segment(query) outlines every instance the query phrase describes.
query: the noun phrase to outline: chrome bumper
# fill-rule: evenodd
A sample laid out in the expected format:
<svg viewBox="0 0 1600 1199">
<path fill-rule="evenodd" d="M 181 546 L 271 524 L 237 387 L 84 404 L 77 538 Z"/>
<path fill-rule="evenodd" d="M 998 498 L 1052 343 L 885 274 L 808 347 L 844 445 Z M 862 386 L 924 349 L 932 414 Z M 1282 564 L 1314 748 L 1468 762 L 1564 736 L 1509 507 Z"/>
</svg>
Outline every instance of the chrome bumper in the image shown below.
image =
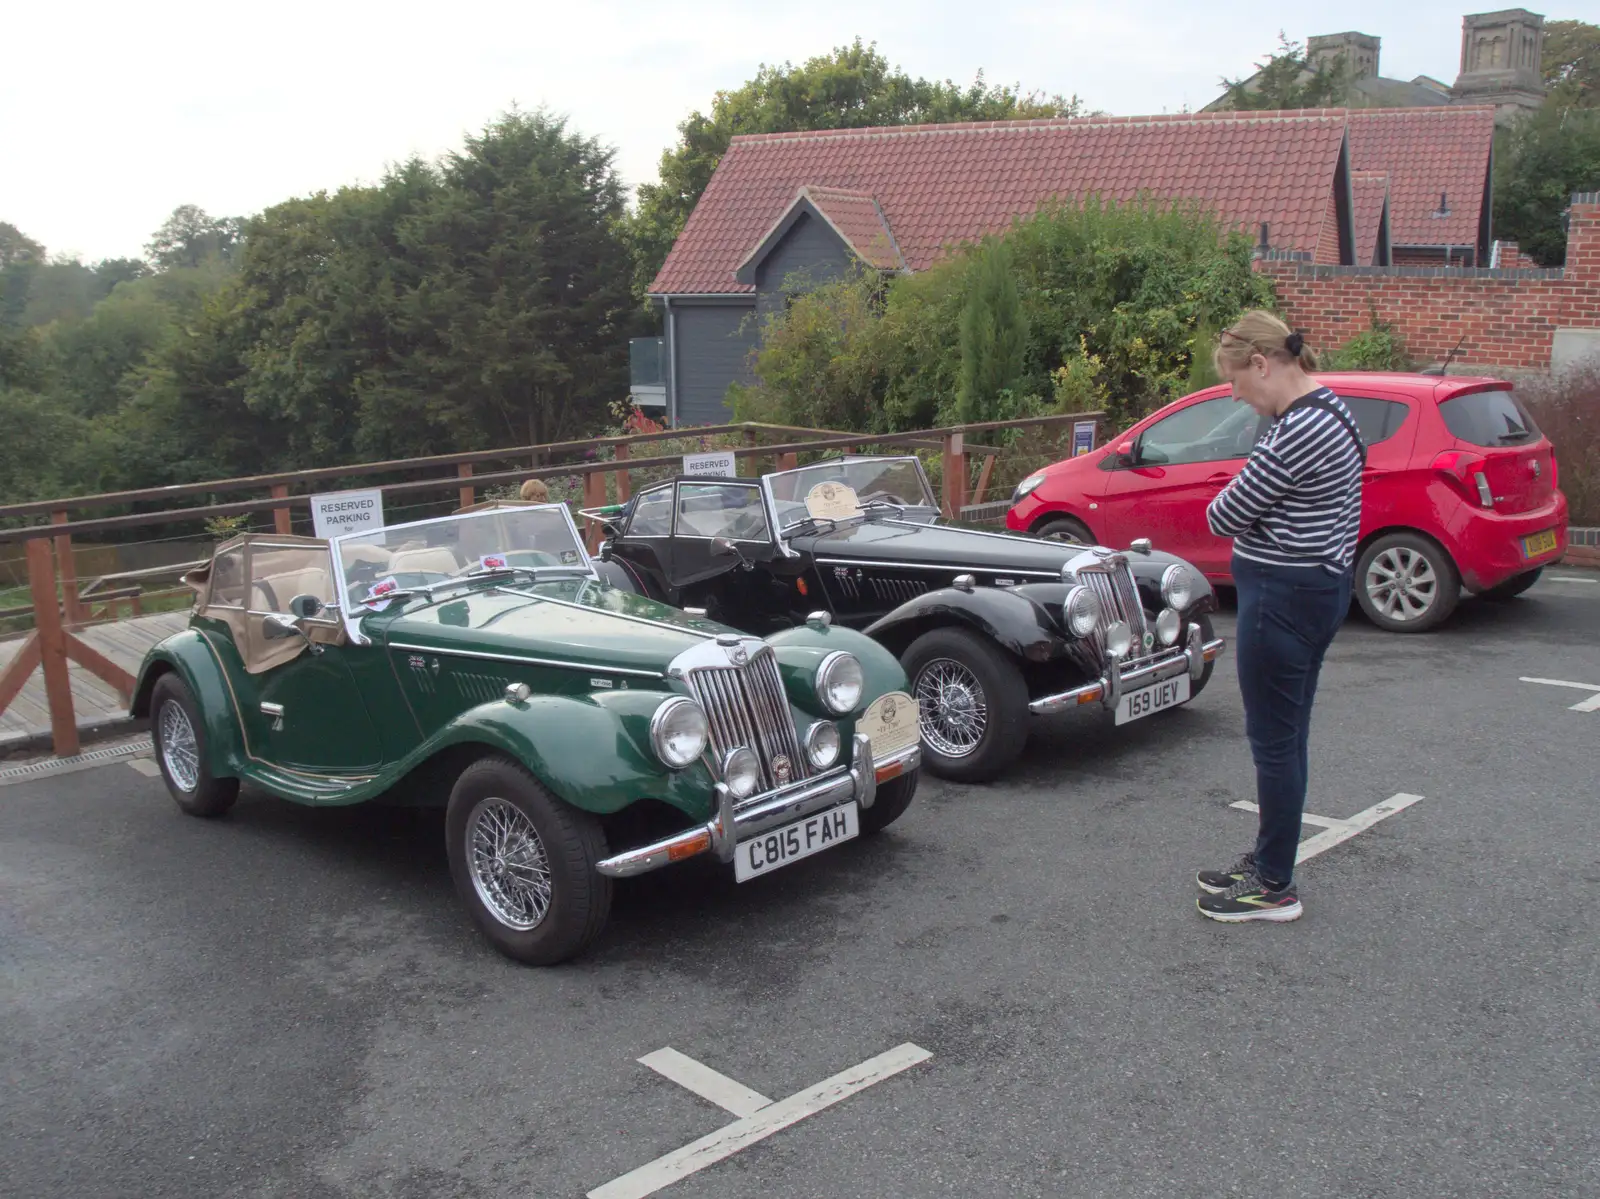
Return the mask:
<svg viewBox="0 0 1600 1199">
<path fill-rule="evenodd" d="M 711 851 L 723 862 L 732 862 L 737 845 L 786 823 L 855 799 L 864 811 L 875 803 L 877 785 L 920 766 L 920 743 L 874 763 L 869 737 L 858 733 L 853 739 L 852 766 L 835 768 L 820 776 L 738 802 L 724 783 L 715 783 L 717 814 L 713 819 L 665 839 L 603 859 L 595 867 L 603 875 L 617 879 L 635 876 Z"/>
<path fill-rule="evenodd" d="M 1029 707 L 1033 714 L 1051 714 L 1099 701 L 1108 709 L 1114 710 L 1125 692 L 1187 673 L 1196 681 L 1200 678 L 1207 663 L 1219 656 L 1226 644 L 1223 638 L 1203 642 L 1200 624 L 1190 623 L 1183 647 L 1174 647 L 1155 659 L 1130 668 L 1114 658 L 1107 661 L 1104 674 L 1099 680 L 1070 690 L 1031 701 Z"/>
</svg>

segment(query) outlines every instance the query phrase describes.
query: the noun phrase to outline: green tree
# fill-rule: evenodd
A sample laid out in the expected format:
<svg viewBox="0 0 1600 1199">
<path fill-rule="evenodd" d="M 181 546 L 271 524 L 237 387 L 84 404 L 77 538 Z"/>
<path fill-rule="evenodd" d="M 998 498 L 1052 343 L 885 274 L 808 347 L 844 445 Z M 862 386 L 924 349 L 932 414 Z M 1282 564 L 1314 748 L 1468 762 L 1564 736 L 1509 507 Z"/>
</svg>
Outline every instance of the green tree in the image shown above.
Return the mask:
<svg viewBox="0 0 1600 1199">
<path fill-rule="evenodd" d="M 609 403 L 626 391 L 626 340 L 636 313 L 630 286 L 623 186 L 614 169 L 614 150 L 569 130 L 563 117 L 513 110 L 492 123 L 443 161 L 438 193 L 399 229 L 399 242 L 420 266 L 421 278 L 399 298 L 398 318 L 419 346 L 417 358 L 406 363 L 408 376 L 432 384 L 415 395 L 438 412 L 441 404 L 478 439 L 548 441 L 583 434 L 605 418 Z"/>
<path fill-rule="evenodd" d="M 22 322 L 29 326 L 40 326 L 55 321 L 71 321 L 86 318 L 105 293 L 104 285 L 94 270 L 76 259 L 62 259 L 43 263 L 32 272 Z"/>
<path fill-rule="evenodd" d="M 1083 106 L 1077 96 L 1046 95 L 986 84 L 981 72 L 970 86 L 911 77 L 858 37 L 852 44 L 806 61 L 803 65 L 760 66 L 756 76 L 735 90 L 716 93 L 709 116 L 695 110 L 679 125 L 679 142 L 662 154 L 658 182 L 639 185 L 637 212 L 632 223 L 638 281 L 642 290 L 654 277 L 735 135 L 979 120 L 996 120 L 1079 115 Z"/>
<path fill-rule="evenodd" d="M 1573 193 L 1600 188 L 1600 108 L 1564 108 L 1548 103 L 1496 135 L 1493 220 L 1496 237 L 1517 241 L 1520 248 L 1544 266 L 1560 266 L 1564 262 L 1567 236 L 1563 218 Z"/>
<path fill-rule="evenodd" d="M 242 222 L 236 218 L 213 218 L 197 205 L 180 205 L 154 234 L 146 249 L 150 262 L 161 270 L 182 267 L 197 268 L 209 258 L 230 259 L 236 249 L 242 229 Z"/>
<path fill-rule="evenodd" d="M 1600 26 L 1576 20 L 1546 22 L 1542 59 L 1543 81 L 1548 93 L 1547 104 L 1559 107 L 1600 108 Z"/>
<path fill-rule="evenodd" d="M 1343 56 L 1339 55 L 1314 67 L 1302 44 L 1290 40 L 1280 30 L 1278 51 L 1257 64 L 1256 75 L 1240 79 L 1222 79 L 1224 97 L 1219 107 L 1237 110 L 1270 110 L 1335 107 L 1346 104 L 1350 90 L 1350 82 Z"/>
<path fill-rule="evenodd" d="M 1008 419 L 1016 415 L 1015 390 L 1023 375 L 1028 344 L 1028 326 L 1019 295 L 1010 245 L 998 237 L 972 251 L 968 296 L 962 312 L 959 331 L 960 379 L 957 401 L 957 417 L 965 423 Z"/>
<path fill-rule="evenodd" d="M 17 327 L 23 324 L 23 316 L 35 272 L 47 262 L 45 248 L 9 223 L 0 222 L 0 327 L 7 326 Z"/>
<path fill-rule="evenodd" d="M 103 259 L 94 265 L 93 270 L 100 280 L 104 294 L 108 295 L 119 283 L 130 282 L 147 277 L 152 273 L 150 266 L 144 260 L 135 258 Z"/>
</svg>

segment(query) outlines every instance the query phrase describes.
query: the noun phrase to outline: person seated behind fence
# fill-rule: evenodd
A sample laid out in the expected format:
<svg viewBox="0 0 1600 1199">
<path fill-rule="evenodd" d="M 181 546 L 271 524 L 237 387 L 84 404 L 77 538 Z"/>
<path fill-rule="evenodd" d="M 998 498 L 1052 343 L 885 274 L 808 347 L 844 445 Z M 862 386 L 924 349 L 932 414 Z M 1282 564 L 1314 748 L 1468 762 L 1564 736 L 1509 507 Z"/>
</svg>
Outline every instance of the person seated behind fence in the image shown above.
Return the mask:
<svg viewBox="0 0 1600 1199">
<path fill-rule="evenodd" d="M 530 478 L 521 485 L 520 496 L 521 500 L 537 503 L 549 503 L 549 493 L 547 485 L 542 479 Z"/>
</svg>

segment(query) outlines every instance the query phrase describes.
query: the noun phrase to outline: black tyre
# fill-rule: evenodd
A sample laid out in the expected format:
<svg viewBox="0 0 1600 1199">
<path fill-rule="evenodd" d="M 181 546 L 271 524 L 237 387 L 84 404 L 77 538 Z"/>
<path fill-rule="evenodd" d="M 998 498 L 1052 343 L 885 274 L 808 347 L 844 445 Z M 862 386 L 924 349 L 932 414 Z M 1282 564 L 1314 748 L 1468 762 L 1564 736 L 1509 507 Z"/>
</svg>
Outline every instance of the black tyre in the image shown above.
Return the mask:
<svg viewBox="0 0 1600 1199">
<path fill-rule="evenodd" d="M 1202 674 L 1198 680 L 1191 680 L 1191 691 L 1190 702 L 1199 696 L 1211 679 L 1216 662 L 1212 660 L 1205 663 Z M 1214 640 L 1215 636 L 1210 616 L 1202 614 L 1197 621 L 1201 628 L 1202 642 L 1208 642 Z"/>
<path fill-rule="evenodd" d="M 1499 602 L 1509 601 L 1523 594 L 1537 582 L 1543 572 L 1541 567 L 1514 577 L 1496 586 L 1480 593 L 1481 598 Z"/>
<path fill-rule="evenodd" d="M 979 635 L 961 628 L 938 628 L 922 635 L 908 647 L 901 659 L 918 702 L 924 764 L 936 775 L 964 782 L 986 781 L 1000 774 L 1020 755 L 1028 737 L 1028 690 L 1020 670 L 1004 650 Z"/>
<path fill-rule="evenodd" d="M 916 791 L 920 771 L 912 770 L 879 785 L 873 807 L 860 813 L 860 827 L 863 835 L 870 835 L 881 831 L 900 817 L 911 803 Z"/>
<path fill-rule="evenodd" d="M 607 852 L 604 832 L 595 818 L 556 799 L 520 764 L 499 755 L 477 760 L 459 775 L 452 790 L 446 814 L 447 856 L 457 891 L 478 925 L 500 953 L 530 965 L 553 965 L 578 954 L 598 936 L 608 919 L 613 883 L 595 869 Z"/>
<path fill-rule="evenodd" d="M 157 680 L 151 696 L 151 732 L 154 754 L 169 792 L 182 811 L 190 815 L 209 818 L 221 816 L 231 808 L 237 799 L 240 783 L 237 778 L 220 778 L 213 775 L 208 764 L 206 732 L 203 717 L 188 685 L 175 673 L 167 673 Z"/>
<path fill-rule="evenodd" d="M 1385 632 L 1420 633 L 1435 628 L 1452 614 L 1460 598 L 1460 576 L 1448 553 L 1432 539 L 1417 533 L 1401 532 L 1384 535 L 1374 540 L 1358 558 L 1354 581 L 1355 598 L 1368 619 Z"/>
<path fill-rule="evenodd" d="M 1035 530 L 1035 535 L 1042 539 L 1069 542 L 1086 545 L 1095 544 L 1092 534 L 1083 522 L 1073 517 L 1059 516 L 1047 520 Z"/>
</svg>

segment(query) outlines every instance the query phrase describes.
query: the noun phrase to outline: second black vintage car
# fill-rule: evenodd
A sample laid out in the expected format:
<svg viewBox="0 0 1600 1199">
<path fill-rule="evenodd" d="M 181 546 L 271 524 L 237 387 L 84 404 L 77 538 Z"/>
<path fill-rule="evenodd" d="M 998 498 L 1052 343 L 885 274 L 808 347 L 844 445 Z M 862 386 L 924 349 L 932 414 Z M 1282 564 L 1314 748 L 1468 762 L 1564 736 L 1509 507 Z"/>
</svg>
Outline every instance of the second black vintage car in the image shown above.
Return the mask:
<svg viewBox="0 0 1600 1199">
<path fill-rule="evenodd" d="M 935 773 L 970 782 L 994 777 L 1018 757 L 1029 735 L 1029 716 L 1101 703 L 1120 725 L 1188 702 L 1205 687 L 1223 642 L 1212 633 L 1213 592 L 1197 569 L 1140 541 L 1124 551 L 943 525 L 926 475 L 915 456 L 831 460 L 754 479 L 683 477 L 641 490 L 625 504 L 584 513 L 603 522 L 602 568 L 611 582 L 756 634 L 823 618 L 862 630 L 900 657 L 919 705 L 925 762 Z"/>
</svg>

